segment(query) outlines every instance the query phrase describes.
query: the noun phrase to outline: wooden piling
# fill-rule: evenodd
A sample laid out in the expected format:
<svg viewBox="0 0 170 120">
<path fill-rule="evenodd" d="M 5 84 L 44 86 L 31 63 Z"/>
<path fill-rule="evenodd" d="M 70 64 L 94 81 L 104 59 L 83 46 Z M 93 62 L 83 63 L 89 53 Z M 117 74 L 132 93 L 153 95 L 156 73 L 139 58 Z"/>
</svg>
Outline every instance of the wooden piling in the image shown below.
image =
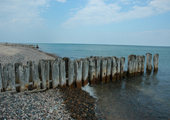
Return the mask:
<svg viewBox="0 0 170 120">
<path fill-rule="evenodd" d="M 133 77 L 134 76 L 135 68 L 135 61 L 136 63 L 135 55 L 129 55 L 128 58 L 128 71 L 127 69 L 128 75 L 129 77 Z"/>
<path fill-rule="evenodd" d="M 107 66 L 106 70 L 107 68 L 106 73 L 106 82 L 109 82 L 111 78 L 111 57 L 107 57 Z"/>
<path fill-rule="evenodd" d="M 60 71 L 59 72 L 60 81 L 60 85 L 62 88 L 66 88 L 66 74 L 65 65 L 65 61 L 63 60 L 61 60 L 59 66 Z"/>
<path fill-rule="evenodd" d="M 101 80 L 100 81 L 101 75 L 100 77 L 100 72 L 101 66 L 100 68 L 101 64 L 101 56 L 96 56 L 95 59 L 95 68 L 96 78 L 95 83 L 98 84 L 99 84 Z"/>
<path fill-rule="evenodd" d="M 66 78 L 68 78 L 68 71 L 69 67 L 68 69 L 68 63 L 70 59 L 71 58 L 65 57 L 63 59 L 65 62 L 65 66 L 66 74 Z"/>
<path fill-rule="evenodd" d="M 29 82 L 32 82 L 32 61 L 27 61 L 27 65 L 29 70 L 30 75 L 29 76 Z"/>
<path fill-rule="evenodd" d="M 3 88 L 2 81 L 2 71 L 1 62 L 0 65 L 0 92 L 3 92 Z"/>
<path fill-rule="evenodd" d="M 137 74 L 140 74 L 141 72 L 141 57 L 138 55 L 136 58 L 138 62 L 137 69 Z"/>
<path fill-rule="evenodd" d="M 138 72 L 138 68 L 139 60 L 137 56 L 135 54 L 134 57 L 134 62 L 135 60 L 134 65 L 134 75 L 137 76 Z"/>
<path fill-rule="evenodd" d="M 7 64 L 6 63 L 4 67 L 3 68 L 3 78 L 4 78 L 2 82 L 4 87 L 5 91 L 16 91 L 15 84 L 14 73 L 13 64 L 11 63 Z"/>
<path fill-rule="evenodd" d="M 53 61 L 51 62 L 52 76 L 52 87 L 54 90 L 57 86 L 58 88 L 59 82 L 59 62 L 57 61 Z"/>
<path fill-rule="evenodd" d="M 32 62 L 32 75 L 33 87 L 37 88 L 35 89 L 40 89 L 40 81 L 39 76 L 38 65 L 34 62 Z"/>
<path fill-rule="evenodd" d="M 121 57 L 120 60 L 120 79 L 123 79 L 124 72 L 125 66 L 125 57 Z"/>
<path fill-rule="evenodd" d="M 141 63 L 141 74 L 145 73 L 144 72 L 145 62 L 145 56 L 143 54 L 141 57 L 140 55 Z"/>
<path fill-rule="evenodd" d="M 116 58 L 116 71 L 117 71 L 116 75 L 116 79 L 119 80 L 120 80 L 120 58 Z"/>
<path fill-rule="evenodd" d="M 95 59 L 96 58 L 92 57 L 90 58 L 89 59 L 89 69 L 90 77 L 89 75 L 90 79 L 90 84 L 93 85 L 95 84 L 96 77 L 95 68 Z"/>
<path fill-rule="evenodd" d="M 89 69 L 89 62 L 87 58 L 85 58 L 83 62 L 83 67 L 82 65 L 83 69 L 82 67 L 83 71 L 82 69 L 83 73 L 82 71 L 83 82 L 83 86 L 87 85 L 89 80 L 88 78 L 89 76 L 88 77 Z"/>
<path fill-rule="evenodd" d="M 70 60 L 68 62 L 68 86 L 71 88 L 75 88 L 75 80 L 74 77 L 75 79 L 74 70 L 74 61 Z"/>
<path fill-rule="evenodd" d="M 148 53 L 146 53 L 146 71 L 149 73 L 151 73 L 152 69 L 152 54 Z"/>
<path fill-rule="evenodd" d="M 112 81 L 116 81 L 116 77 L 117 71 L 116 66 L 117 68 L 116 57 L 114 55 L 112 58 Z"/>
<path fill-rule="evenodd" d="M 29 78 L 30 74 L 30 70 L 28 66 L 21 66 L 23 65 L 19 66 L 19 73 L 20 87 L 20 92 L 22 92 L 26 90 L 28 90 Z"/>
<path fill-rule="evenodd" d="M 15 80 L 16 84 L 19 84 L 19 66 L 23 64 L 20 62 L 19 63 L 15 63 L 14 65 L 15 69 L 14 67 L 15 75 Z"/>
<path fill-rule="evenodd" d="M 76 59 L 75 61 L 74 59 L 74 64 L 75 68 L 74 66 L 75 74 L 76 87 L 78 88 L 81 88 L 82 86 L 82 60 L 80 60 Z"/>
<path fill-rule="evenodd" d="M 101 79 L 102 83 L 105 83 L 106 81 L 107 67 L 107 59 L 106 58 L 102 58 L 101 61 Z"/>
<path fill-rule="evenodd" d="M 154 71 L 154 72 L 158 71 L 158 66 L 159 54 L 155 54 L 153 59 Z"/>
</svg>

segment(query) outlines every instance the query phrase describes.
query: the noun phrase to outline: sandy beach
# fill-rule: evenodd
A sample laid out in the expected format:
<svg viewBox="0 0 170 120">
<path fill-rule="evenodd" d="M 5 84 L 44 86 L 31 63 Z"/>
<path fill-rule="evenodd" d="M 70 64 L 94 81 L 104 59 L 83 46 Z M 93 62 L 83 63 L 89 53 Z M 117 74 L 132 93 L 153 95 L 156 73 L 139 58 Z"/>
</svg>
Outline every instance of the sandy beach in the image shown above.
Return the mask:
<svg viewBox="0 0 170 120">
<path fill-rule="evenodd" d="M 30 93 L 31 94 L 22 93 L 18 93 L 14 94 L 10 93 L 0 93 L 0 118 L 15 119 L 59 119 L 63 120 L 68 119 L 98 119 L 96 118 L 94 108 L 95 110 L 95 101 L 97 100 L 92 97 L 86 92 L 81 89 L 65 89 L 57 88 L 55 89 L 51 89 L 44 92 Z M 36 49 L 27 47 L 19 46 L 10 46 L 13 44 L 9 44 L 7 45 L 4 43 L 0 43 L 0 62 L 2 66 L 7 63 L 12 63 L 21 62 L 25 65 L 27 61 L 35 61 L 37 64 L 40 59 L 55 59 L 57 56 L 47 53 L 45 53 Z"/>
</svg>

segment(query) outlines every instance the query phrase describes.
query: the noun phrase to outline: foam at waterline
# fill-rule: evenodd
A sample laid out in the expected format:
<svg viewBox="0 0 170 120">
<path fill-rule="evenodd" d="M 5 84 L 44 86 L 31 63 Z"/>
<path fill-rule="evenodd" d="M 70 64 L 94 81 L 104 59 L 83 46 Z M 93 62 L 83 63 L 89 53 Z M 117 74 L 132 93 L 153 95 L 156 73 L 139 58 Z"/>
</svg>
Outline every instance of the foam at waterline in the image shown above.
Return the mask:
<svg viewBox="0 0 170 120">
<path fill-rule="evenodd" d="M 96 93 L 95 95 L 95 91 L 94 88 L 89 86 L 89 82 L 86 86 L 81 87 L 81 89 L 89 93 L 89 95 L 93 97 L 94 98 L 98 99 Z"/>
</svg>

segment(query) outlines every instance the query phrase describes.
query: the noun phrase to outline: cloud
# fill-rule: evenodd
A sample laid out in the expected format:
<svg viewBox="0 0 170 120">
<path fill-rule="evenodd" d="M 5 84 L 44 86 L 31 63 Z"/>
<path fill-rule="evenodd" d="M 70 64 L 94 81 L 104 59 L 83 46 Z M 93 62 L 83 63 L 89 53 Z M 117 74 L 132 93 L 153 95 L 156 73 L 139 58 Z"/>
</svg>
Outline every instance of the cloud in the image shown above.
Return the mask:
<svg viewBox="0 0 170 120">
<path fill-rule="evenodd" d="M 44 20 L 40 15 L 43 9 L 41 8 L 47 8 L 49 6 L 48 2 L 49 0 L 15 0 L 3 0 L 1 1 L 0 2 L 0 28 L 14 29 L 17 28 L 26 27 L 24 26 L 30 27 L 34 26 L 35 27 L 40 26 L 42 25 Z"/>
<path fill-rule="evenodd" d="M 105 0 L 88 0 L 88 2 L 86 6 L 80 10 L 78 11 L 70 18 L 64 23 L 63 24 L 64 27 L 71 27 L 79 25 L 92 25 L 105 24 L 122 21 L 123 20 L 131 19 L 142 18 L 151 16 L 170 11 L 170 0 L 153 0 L 147 3 L 147 5 L 142 7 L 137 5 L 130 7 L 128 11 L 121 11 L 122 9 L 122 7 L 117 4 L 119 3 L 107 4 L 103 1 Z M 128 2 L 131 0 L 122 0 L 122 2 Z"/>
<path fill-rule="evenodd" d="M 65 0 L 57 0 L 58 2 L 62 2 L 63 3 L 67 1 Z"/>
</svg>

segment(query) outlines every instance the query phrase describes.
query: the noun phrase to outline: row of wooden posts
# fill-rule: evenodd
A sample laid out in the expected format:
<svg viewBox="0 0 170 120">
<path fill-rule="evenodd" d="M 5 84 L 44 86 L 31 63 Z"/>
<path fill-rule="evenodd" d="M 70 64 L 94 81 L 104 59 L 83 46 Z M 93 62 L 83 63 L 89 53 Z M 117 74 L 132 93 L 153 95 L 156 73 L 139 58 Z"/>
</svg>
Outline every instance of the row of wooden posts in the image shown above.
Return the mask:
<svg viewBox="0 0 170 120">
<path fill-rule="evenodd" d="M 9 91 L 16 91 L 21 92 L 31 90 L 37 90 L 44 89 L 55 88 L 59 86 L 64 88 L 68 87 L 75 88 L 81 88 L 89 83 L 92 85 L 101 83 L 106 83 L 106 82 L 119 80 L 126 76 L 132 77 L 133 76 L 144 73 L 145 59 L 144 55 L 140 56 L 132 55 L 128 55 L 128 66 L 127 71 L 124 71 L 125 67 L 125 58 L 123 57 L 119 58 L 114 56 L 112 57 L 101 57 L 97 56 L 93 57 L 93 56 L 81 59 L 77 59 L 73 61 L 68 58 L 57 58 L 54 60 L 40 60 L 38 64 L 29 60 L 26 65 L 22 65 L 22 63 L 18 63 L 12 64 L 13 63 L 5 64 L 2 68 L 0 63 L 0 92 Z M 152 54 L 148 53 L 146 55 L 146 71 L 151 72 L 154 65 L 154 71 L 158 71 L 158 63 L 159 55 L 155 54 L 153 58 L 153 65 L 152 64 Z"/>
</svg>

